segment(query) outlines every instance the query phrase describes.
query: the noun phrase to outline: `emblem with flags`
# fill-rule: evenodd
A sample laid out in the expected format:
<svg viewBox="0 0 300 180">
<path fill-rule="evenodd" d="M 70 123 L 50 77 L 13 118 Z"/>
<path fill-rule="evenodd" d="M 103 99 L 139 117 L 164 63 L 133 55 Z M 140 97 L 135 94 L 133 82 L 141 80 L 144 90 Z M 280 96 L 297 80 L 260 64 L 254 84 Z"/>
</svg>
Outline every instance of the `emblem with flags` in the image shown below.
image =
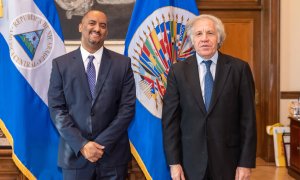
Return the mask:
<svg viewBox="0 0 300 180">
<path fill-rule="evenodd" d="M 58 133 L 53 125 L 49 115 L 47 97 L 51 68 L 51 60 L 65 53 L 64 43 L 54 0 L 1 0 L 3 8 L 3 17 L 0 18 L 0 127 L 8 139 L 12 146 L 13 154 L 13 160 L 21 171 L 30 179 L 62 179 L 61 171 L 57 166 Z"/>
<path fill-rule="evenodd" d="M 169 168 L 166 162 L 163 149 L 161 117 L 162 107 L 162 101 L 167 85 L 167 76 L 171 64 L 181 61 L 194 54 L 194 50 L 190 40 L 187 36 L 186 31 L 186 25 L 189 20 L 198 14 L 197 6 L 194 0 L 137 0 L 135 5 L 125 43 L 125 54 L 131 58 L 134 75 L 136 84 L 137 94 L 136 113 L 134 119 L 129 128 L 129 135 L 131 143 L 131 150 L 133 155 L 141 168 L 147 179 L 170 179 Z"/>
</svg>

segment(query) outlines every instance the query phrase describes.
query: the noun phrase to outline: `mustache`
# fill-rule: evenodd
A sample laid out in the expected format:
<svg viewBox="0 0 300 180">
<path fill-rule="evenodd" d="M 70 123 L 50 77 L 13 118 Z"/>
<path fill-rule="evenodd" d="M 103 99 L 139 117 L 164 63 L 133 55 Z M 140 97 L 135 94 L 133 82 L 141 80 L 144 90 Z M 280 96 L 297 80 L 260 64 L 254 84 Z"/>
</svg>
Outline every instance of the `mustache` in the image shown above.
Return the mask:
<svg viewBox="0 0 300 180">
<path fill-rule="evenodd" d="M 89 32 L 92 33 L 96 33 L 100 35 L 101 35 L 100 31 L 93 30 Z"/>
<path fill-rule="evenodd" d="M 199 47 L 212 47 L 210 45 L 206 44 L 202 45 Z"/>
</svg>

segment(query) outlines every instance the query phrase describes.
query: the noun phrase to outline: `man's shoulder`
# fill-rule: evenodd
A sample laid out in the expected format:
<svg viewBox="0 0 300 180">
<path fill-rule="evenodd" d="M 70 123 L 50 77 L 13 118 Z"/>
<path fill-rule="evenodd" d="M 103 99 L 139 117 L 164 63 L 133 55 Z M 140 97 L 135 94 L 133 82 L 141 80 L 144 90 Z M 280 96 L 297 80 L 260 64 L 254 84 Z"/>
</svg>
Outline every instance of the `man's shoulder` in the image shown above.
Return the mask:
<svg viewBox="0 0 300 180">
<path fill-rule="evenodd" d="M 232 56 L 227 54 L 221 53 L 219 53 L 219 58 L 221 61 L 225 61 L 226 64 L 229 64 L 237 66 L 245 66 L 247 63 L 248 65 L 247 61 L 241 59 L 237 57 Z"/>
<path fill-rule="evenodd" d="M 196 55 L 193 55 L 189 57 L 184 60 L 180 61 L 175 62 L 177 63 L 175 63 L 171 65 L 175 68 L 182 68 L 186 66 L 191 64 L 196 63 L 197 59 L 196 61 Z"/>
<path fill-rule="evenodd" d="M 126 61 L 130 60 L 130 58 L 124 55 L 114 51 L 110 50 L 106 48 L 105 47 L 103 53 L 107 53 L 111 58 L 111 59 L 118 60 L 128 60 Z"/>
<path fill-rule="evenodd" d="M 81 55 L 80 51 L 81 50 L 78 49 L 74 50 L 70 52 L 64 54 L 55 58 L 53 61 L 67 61 L 71 59 L 73 58 L 71 57 L 75 57 Z"/>
</svg>

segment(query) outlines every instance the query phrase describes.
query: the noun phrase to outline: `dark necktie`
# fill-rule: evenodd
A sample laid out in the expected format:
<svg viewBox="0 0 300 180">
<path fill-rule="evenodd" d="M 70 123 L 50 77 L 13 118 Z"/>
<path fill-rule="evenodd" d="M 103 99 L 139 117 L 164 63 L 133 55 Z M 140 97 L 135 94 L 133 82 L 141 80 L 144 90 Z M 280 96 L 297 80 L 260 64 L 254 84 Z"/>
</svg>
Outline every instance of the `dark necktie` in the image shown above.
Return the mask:
<svg viewBox="0 0 300 180">
<path fill-rule="evenodd" d="M 210 65 L 211 67 L 212 61 L 210 60 L 206 60 L 208 61 L 203 61 L 203 62 L 206 66 L 205 82 L 204 87 L 204 97 L 206 110 L 210 109 L 209 108 L 210 103 L 212 94 L 213 86 L 213 78 L 212 74 L 210 70 Z"/>
<path fill-rule="evenodd" d="M 87 74 L 89 85 L 90 90 L 93 100 L 95 95 L 96 94 L 94 94 L 96 82 L 96 72 L 95 67 L 93 63 L 93 61 L 95 57 L 93 55 L 89 55 L 88 58 L 89 62 L 88 63 L 86 72 Z"/>
</svg>

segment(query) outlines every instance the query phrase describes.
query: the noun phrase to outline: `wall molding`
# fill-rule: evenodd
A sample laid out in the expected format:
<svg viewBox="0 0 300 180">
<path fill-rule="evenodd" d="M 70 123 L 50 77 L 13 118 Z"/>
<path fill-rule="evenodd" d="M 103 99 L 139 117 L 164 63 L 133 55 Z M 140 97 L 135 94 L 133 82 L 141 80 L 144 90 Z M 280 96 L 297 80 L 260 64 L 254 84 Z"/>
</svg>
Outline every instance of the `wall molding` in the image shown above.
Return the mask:
<svg viewBox="0 0 300 180">
<path fill-rule="evenodd" d="M 280 99 L 298 99 L 300 96 L 300 91 L 281 91 L 280 94 Z"/>
</svg>

